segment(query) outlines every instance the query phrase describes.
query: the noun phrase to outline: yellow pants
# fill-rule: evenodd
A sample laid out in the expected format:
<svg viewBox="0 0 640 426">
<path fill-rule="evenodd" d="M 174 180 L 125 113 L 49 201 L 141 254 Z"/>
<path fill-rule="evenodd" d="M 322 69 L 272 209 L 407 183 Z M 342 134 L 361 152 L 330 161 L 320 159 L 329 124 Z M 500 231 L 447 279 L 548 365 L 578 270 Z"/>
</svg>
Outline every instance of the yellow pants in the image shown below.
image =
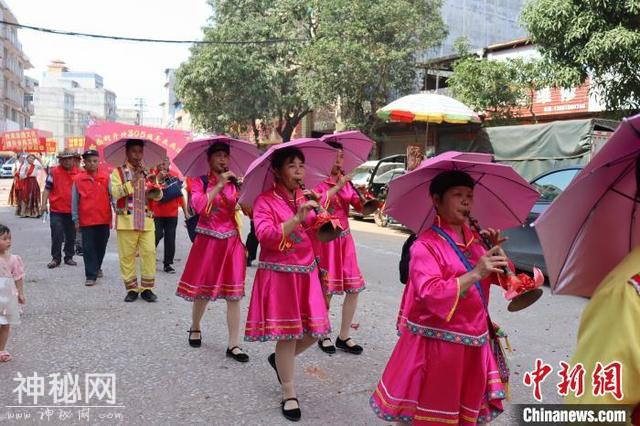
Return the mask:
<svg viewBox="0 0 640 426">
<path fill-rule="evenodd" d="M 152 289 L 155 282 L 156 260 L 155 234 L 154 230 L 146 231 L 122 230 L 117 230 L 118 250 L 121 275 L 127 290 L 139 290 Z M 138 284 L 136 268 L 136 254 L 138 253 L 141 260 L 141 282 L 140 289 L 138 289 Z"/>
</svg>

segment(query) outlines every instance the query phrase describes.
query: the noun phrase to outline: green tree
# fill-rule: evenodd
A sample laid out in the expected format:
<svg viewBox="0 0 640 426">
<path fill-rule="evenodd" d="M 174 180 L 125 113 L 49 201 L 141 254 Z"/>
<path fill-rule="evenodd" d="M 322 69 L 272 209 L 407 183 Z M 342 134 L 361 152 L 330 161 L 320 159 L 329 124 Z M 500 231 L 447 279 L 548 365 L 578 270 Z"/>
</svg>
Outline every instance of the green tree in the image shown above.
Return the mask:
<svg viewBox="0 0 640 426">
<path fill-rule="evenodd" d="M 276 120 L 278 132 L 284 141 L 288 141 L 297 123 L 314 108 L 338 106 L 347 125 L 369 131 L 373 128 L 375 110 L 385 102 L 392 91 L 407 93 L 415 82 L 415 56 L 417 52 L 434 47 L 446 34 L 438 11 L 442 0 L 275 0 L 249 1 L 209 0 L 215 12 L 210 25 L 204 29 L 204 39 L 212 41 L 245 40 L 289 40 L 281 43 L 227 44 L 199 45 L 193 49 L 190 59 L 179 68 L 177 93 L 200 127 L 217 131 L 227 131 L 235 126 L 252 127 L 257 134 L 257 120 Z"/>
<path fill-rule="evenodd" d="M 554 69 L 556 76 L 562 80 L 564 86 L 570 86 L 582 83 L 590 74 L 596 87 L 602 95 L 609 109 L 640 109 L 640 73 L 638 69 L 640 56 L 640 0 L 530 0 L 523 9 L 522 20 L 534 42 L 538 45 L 543 56 Z"/>
</svg>

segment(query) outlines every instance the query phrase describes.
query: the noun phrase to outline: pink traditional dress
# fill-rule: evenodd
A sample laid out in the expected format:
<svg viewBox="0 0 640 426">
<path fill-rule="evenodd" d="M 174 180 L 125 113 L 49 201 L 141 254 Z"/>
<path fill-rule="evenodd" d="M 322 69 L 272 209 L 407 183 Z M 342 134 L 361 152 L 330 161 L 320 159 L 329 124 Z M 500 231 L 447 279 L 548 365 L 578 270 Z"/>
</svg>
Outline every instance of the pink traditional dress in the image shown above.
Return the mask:
<svg viewBox="0 0 640 426">
<path fill-rule="evenodd" d="M 474 285 L 461 295 L 458 278 L 468 271 L 445 238 L 431 228 L 421 233 L 410 249 L 411 256 L 408 282 L 404 293 L 398 322 L 400 337 L 389 360 L 382 377 L 370 399 L 370 403 L 375 413 L 384 421 L 401 421 L 418 425 L 487 423 L 495 418 L 503 411 L 502 402 L 506 395 L 494 354 L 491 348 L 487 314 L 483 299 L 488 298 L 491 282 L 498 282 L 494 275 L 480 282 L 482 295 Z M 435 225 L 453 239 L 473 266 L 486 251 L 479 241 L 479 236 L 464 225 L 465 242 L 459 242 L 459 235 L 437 217 Z"/>
<path fill-rule="evenodd" d="M 0 325 L 16 325 L 20 323 L 20 319 L 18 303 L 18 290 L 14 282 L 24 278 L 24 269 L 22 259 L 16 255 L 9 255 L 8 258 L 0 255 Z"/>
<path fill-rule="evenodd" d="M 235 185 L 226 183 L 223 189 L 209 204 L 202 179 L 192 179 L 192 206 L 196 213 L 200 215 L 196 230 L 196 237 L 189 254 L 183 274 L 178 284 L 176 295 L 191 301 L 196 299 L 209 300 L 223 299 L 238 300 L 244 296 L 246 261 L 245 248 L 240 238 L 235 220 L 235 208 L 239 195 Z M 217 182 L 217 176 L 209 175 L 207 192 L 212 191 Z"/>
<path fill-rule="evenodd" d="M 340 221 L 343 231 L 339 238 L 326 243 L 314 241 L 319 260 L 319 265 L 322 272 L 322 283 L 325 294 L 357 293 L 365 289 L 365 281 L 358 266 L 355 245 L 349 227 L 348 213 L 351 205 L 357 210 L 362 210 L 362 204 L 358 195 L 351 185 L 344 185 L 331 199 L 327 199 L 327 192 L 337 184 L 331 176 L 315 188 L 315 191 L 322 195 L 321 202 L 326 210 L 333 216 L 337 217 Z"/>
<path fill-rule="evenodd" d="M 309 228 L 314 224 L 315 216 L 312 212 L 304 224 L 300 224 L 288 235 L 283 234 L 283 224 L 294 216 L 299 205 L 305 202 L 303 192 L 297 189 L 294 200 L 284 187 L 277 185 L 273 189 L 266 191 L 259 196 L 254 203 L 253 218 L 257 238 L 261 247 L 258 266 L 252 291 L 245 331 L 245 341 L 260 341 L 302 339 L 304 333 L 322 338 L 331 332 L 326 305 L 323 294 L 315 255 L 311 239 L 308 234 Z"/>
</svg>

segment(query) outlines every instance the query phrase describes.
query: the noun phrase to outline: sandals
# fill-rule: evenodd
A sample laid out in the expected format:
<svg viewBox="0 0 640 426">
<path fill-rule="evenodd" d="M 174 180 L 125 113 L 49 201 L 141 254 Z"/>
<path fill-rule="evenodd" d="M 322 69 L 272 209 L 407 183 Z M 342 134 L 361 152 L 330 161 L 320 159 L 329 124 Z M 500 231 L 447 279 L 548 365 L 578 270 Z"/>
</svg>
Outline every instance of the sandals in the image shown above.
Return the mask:
<svg viewBox="0 0 640 426">
<path fill-rule="evenodd" d="M 363 351 L 363 347 L 354 343 L 353 345 L 349 346 L 346 342 L 352 341 L 351 337 L 348 338 L 344 340 L 342 340 L 338 337 L 337 336 L 335 345 L 342 350 L 349 353 L 356 355 L 360 355 Z"/>
<path fill-rule="evenodd" d="M 8 362 L 12 360 L 13 358 L 11 354 L 9 352 L 5 351 L 0 351 L 0 362 Z"/>
<path fill-rule="evenodd" d="M 325 337 L 318 340 L 318 345 L 322 351 L 328 354 L 335 354 L 336 352 L 336 348 L 333 343 L 329 337 Z M 327 341 L 331 344 L 326 346 L 324 344 Z"/>
<path fill-rule="evenodd" d="M 189 335 L 188 341 L 190 346 L 196 348 L 201 347 L 201 337 L 197 339 L 193 339 L 192 336 L 195 333 L 200 333 L 201 336 L 201 332 L 202 331 L 198 330 L 189 329 L 188 331 Z"/>
<path fill-rule="evenodd" d="M 239 362 L 245 363 L 249 361 L 249 356 L 245 353 L 242 350 L 239 346 L 234 346 L 230 348 L 227 348 L 226 353 L 226 357 L 230 357 Z M 236 349 L 241 351 L 237 353 L 233 353 Z"/>
<path fill-rule="evenodd" d="M 291 421 L 298 422 L 301 418 L 301 412 L 299 402 L 297 398 L 293 397 L 294 398 L 289 398 L 285 399 L 281 402 L 282 412 L 283 416 L 287 419 Z M 289 401 L 294 401 L 298 404 L 297 408 L 286 410 L 284 405 Z"/>
</svg>

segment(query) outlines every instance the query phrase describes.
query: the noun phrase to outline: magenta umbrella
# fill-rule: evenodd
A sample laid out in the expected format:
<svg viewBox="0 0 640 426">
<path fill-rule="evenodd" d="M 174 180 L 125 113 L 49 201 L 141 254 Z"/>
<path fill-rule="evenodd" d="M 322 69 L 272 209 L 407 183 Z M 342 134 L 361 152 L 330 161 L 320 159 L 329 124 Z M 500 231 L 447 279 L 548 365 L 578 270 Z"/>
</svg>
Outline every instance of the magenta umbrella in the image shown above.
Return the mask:
<svg viewBox="0 0 640 426">
<path fill-rule="evenodd" d="M 252 206 L 256 198 L 263 192 L 274 187 L 274 175 L 271 166 L 271 157 L 279 150 L 291 147 L 295 147 L 301 150 L 305 157 L 305 177 L 304 182 L 307 187 L 313 188 L 328 177 L 335 162 L 337 151 L 319 139 L 305 138 L 291 141 L 273 146 L 251 164 L 245 174 L 239 203 L 245 206 Z"/>
<path fill-rule="evenodd" d="M 226 136 L 215 136 L 204 139 L 197 140 L 187 143 L 181 151 L 173 160 L 174 164 L 179 168 L 183 175 L 188 176 L 195 177 L 207 175 L 210 170 L 208 159 L 206 153 L 207 149 L 212 145 L 218 142 L 222 142 L 228 144 L 230 148 L 229 165 L 229 169 L 238 176 L 243 176 L 252 162 L 260 156 L 259 152 L 256 146 L 248 142 L 236 139 Z"/>
<path fill-rule="evenodd" d="M 604 278 L 640 241 L 640 219 L 638 191 L 640 167 L 640 114 L 624 120 L 604 146 L 537 220 L 534 224 L 542 246 L 550 282 L 554 293 L 590 296 Z"/>
<path fill-rule="evenodd" d="M 120 139 L 110 144 L 104 148 L 104 160 L 110 164 L 116 167 L 122 166 L 126 161 L 126 142 L 128 138 Z M 142 139 L 144 142 L 144 147 L 143 162 L 145 163 L 145 167 L 154 167 L 163 161 L 167 157 L 167 153 L 166 149 L 150 140 Z"/>
<path fill-rule="evenodd" d="M 373 146 L 374 142 L 364 134 L 358 131 L 346 131 L 322 136 L 321 140 L 325 142 L 336 142 L 341 144 L 343 148 L 344 158 L 343 171 L 346 175 L 364 162 L 366 162 Z"/>
<path fill-rule="evenodd" d="M 523 224 L 533 206 L 539 197 L 539 193 L 510 166 L 494 163 L 490 154 L 470 154 L 450 151 L 424 161 L 414 170 L 391 181 L 384 209 L 385 213 L 415 232 L 419 233 L 431 226 L 436 214 L 429 192 L 431 181 L 443 171 L 458 170 L 468 173 L 476 182 L 474 192 L 474 204 L 471 214 L 482 226 L 503 229 Z"/>
</svg>

